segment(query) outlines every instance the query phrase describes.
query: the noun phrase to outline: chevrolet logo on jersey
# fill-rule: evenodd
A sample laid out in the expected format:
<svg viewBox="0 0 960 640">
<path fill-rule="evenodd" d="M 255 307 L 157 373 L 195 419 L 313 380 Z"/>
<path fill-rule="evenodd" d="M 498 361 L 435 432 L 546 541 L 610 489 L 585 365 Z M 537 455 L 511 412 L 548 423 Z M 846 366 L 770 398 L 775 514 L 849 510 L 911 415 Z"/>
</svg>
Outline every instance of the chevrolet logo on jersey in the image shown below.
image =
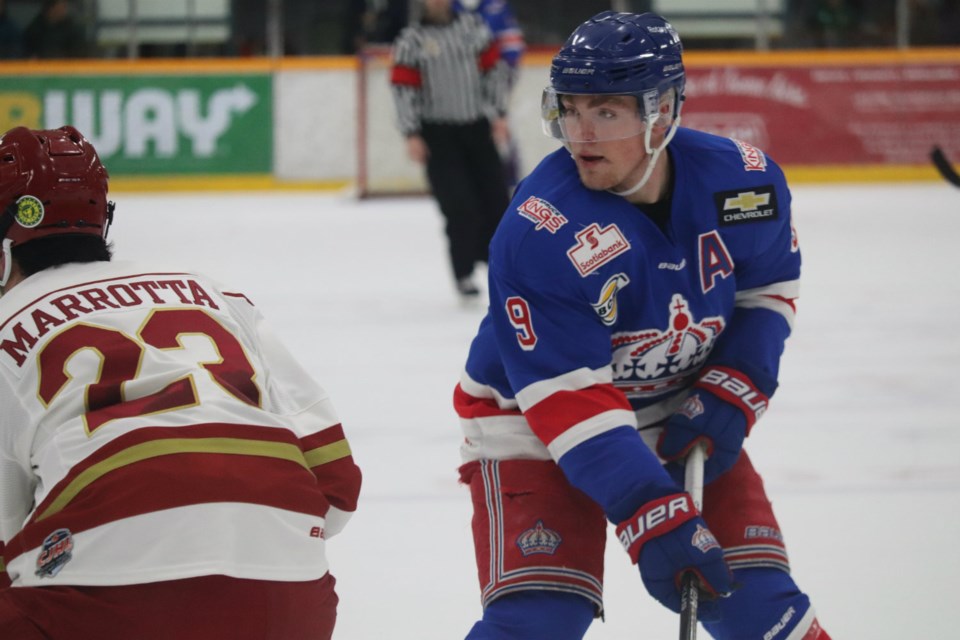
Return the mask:
<svg viewBox="0 0 960 640">
<path fill-rule="evenodd" d="M 770 200 L 770 194 L 758 194 L 752 192 L 739 193 L 736 198 L 726 198 L 724 208 L 726 210 L 737 208 L 744 212 L 747 211 L 757 210 L 759 206 L 768 205 Z"/>
<path fill-rule="evenodd" d="M 714 197 L 718 212 L 718 221 L 721 226 L 726 226 L 745 223 L 778 219 L 778 210 L 776 200 L 776 194 L 772 186 L 761 186 L 748 191 L 727 191 L 715 193 Z"/>
</svg>

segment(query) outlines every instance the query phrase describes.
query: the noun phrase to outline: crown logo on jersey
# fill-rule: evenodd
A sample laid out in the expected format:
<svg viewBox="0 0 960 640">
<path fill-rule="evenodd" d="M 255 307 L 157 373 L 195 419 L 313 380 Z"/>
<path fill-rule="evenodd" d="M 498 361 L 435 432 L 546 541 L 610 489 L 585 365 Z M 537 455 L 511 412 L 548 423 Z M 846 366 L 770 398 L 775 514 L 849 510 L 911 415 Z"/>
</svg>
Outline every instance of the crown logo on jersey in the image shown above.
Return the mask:
<svg viewBox="0 0 960 640">
<path fill-rule="evenodd" d="M 516 543 L 524 557 L 536 554 L 542 554 L 553 555 L 563 540 L 557 531 L 544 527 L 542 520 L 538 520 L 534 527 L 525 531 L 518 536 Z"/>
<path fill-rule="evenodd" d="M 720 545 L 712 533 L 702 525 L 698 524 L 696 530 L 691 539 L 691 544 L 704 553 L 706 553 L 711 549 L 715 548 L 719 549 Z"/>
<path fill-rule="evenodd" d="M 669 320 L 665 329 L 653 328 L 636 332 L 615 333 L 612 337 L 614 385 L 632 398 L 656 397 L 683 386 L 695 375 L 712 350 L 715 342 L 726 324 L 721 316 L 707 317 L 698 321 L 690 310 L 687 300 L 680 294 L 674 294 L 671 299 Z"/>
</svg>

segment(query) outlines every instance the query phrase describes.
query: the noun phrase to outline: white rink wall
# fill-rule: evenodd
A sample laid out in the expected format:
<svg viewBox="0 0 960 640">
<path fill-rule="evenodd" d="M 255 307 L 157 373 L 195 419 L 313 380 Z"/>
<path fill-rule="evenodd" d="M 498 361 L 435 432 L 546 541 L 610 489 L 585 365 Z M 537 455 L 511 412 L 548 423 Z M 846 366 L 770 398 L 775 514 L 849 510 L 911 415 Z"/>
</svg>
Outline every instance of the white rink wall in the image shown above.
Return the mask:
<svg viewBox="0 0 960 640">
<path fill-rule="evenodd" d="M 354 181 L 357 175 L 361 120 L 360 84 L 364 78 L 359 72 L 349 69 L 281 69 L 274 75 L 274 174 L 279 181 Z M 366 138 L 370 165 L 397 178 L 402 188 L 422 184 L 422 168 L 406 159 L 403 140 L 396 125 L 396 117 L 389 86 L 389 70 L 382 57 L 375 66 L 370 67 L 366 82 L 367 100 Z M 548 78 L 548 66 L 531 64 L 521 68 L 511 98 L 510 117 L 511 129 L 519 147 L 523 173 L 528 173 L 543 156 L 558 147 L 558 143 L 541 133 L 540 116 L 540 97 Z"/>
<path fill-rule="evenodd" d="M 279 180 L 305 181 L 353 180 L 356 174 L 357 160 L 357 79 L 354 70 L 282 70 L 274 76 L 275 101 L 274 124 L 274 173 Z"/>
</svg>

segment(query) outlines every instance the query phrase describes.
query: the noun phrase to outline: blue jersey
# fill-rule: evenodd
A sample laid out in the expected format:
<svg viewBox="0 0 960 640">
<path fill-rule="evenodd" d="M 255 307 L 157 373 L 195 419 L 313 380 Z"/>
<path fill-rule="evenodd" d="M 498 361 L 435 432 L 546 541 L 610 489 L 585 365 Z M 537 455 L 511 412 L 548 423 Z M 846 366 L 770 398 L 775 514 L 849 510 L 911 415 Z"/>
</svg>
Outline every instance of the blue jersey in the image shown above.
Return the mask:
<svg viewBox="0 0 960 640">
<path fill-rule="evenodd" d="M 619 427 L 644 428 L 664 421 L 682 402 L 705 365 L 728 366 L 745 372 L 768 397 L 775 390 L 780 357 L 793 323 L 801 260 L 790 214 L 791 197 L 781 169 L 754 146 L 681 127 L 667 149 L 674 176 L 669 218 L 660 227 L 636 205 L 609 192 L 589 190 L 581 184 L 573 159 L 564 148 L 546 157 L 518 188 L 490 246 L 490 307 L 472 344 L 454 401 L 465 431 L 464 458 L 561 458 L 579 445 Z"/>
<path fill-rule="evenodd" d="M 525 49 L 525 42 L 522 31 L 509 4 L 504 0 L 482 0 L 465 3 L 461 0 L 455 0 L 453 5 L 456 12 L 468 10 L 476 11 L 482 16 L 495 36 L 502 59 L 513 69 L 517 67 Z"/>
</svg>

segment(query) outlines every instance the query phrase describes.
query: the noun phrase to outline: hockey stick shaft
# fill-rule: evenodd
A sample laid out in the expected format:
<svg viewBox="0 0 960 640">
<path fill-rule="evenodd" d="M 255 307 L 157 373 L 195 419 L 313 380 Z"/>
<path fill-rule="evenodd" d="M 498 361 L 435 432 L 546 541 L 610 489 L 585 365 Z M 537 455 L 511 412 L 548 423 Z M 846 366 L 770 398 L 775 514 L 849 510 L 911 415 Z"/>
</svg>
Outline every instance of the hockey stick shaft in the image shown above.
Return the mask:
<svg viewBox="0 0 960 640">
<path fill-rule="evenodd" d="M 954 168 L 944 152 L 940 147 L 935 146 L 931 152 L 931 159 L 943 178 L 955 186 L 960 187 L 960 176 Z"/>
<path fill-rule="evenodd" d="M 683 576 L 681 589 L 680 640 L 695 640 L 697 636 L 697 618 L 699 598 L 698 581 L 694 573 L 688 573 Z M 690 494 L 697 509 L 702 512 L 704 473 L 705 449 L 703 444 L 697 444 L 687 457 L 685 467 L 685 490 Z"/>
</svg>

